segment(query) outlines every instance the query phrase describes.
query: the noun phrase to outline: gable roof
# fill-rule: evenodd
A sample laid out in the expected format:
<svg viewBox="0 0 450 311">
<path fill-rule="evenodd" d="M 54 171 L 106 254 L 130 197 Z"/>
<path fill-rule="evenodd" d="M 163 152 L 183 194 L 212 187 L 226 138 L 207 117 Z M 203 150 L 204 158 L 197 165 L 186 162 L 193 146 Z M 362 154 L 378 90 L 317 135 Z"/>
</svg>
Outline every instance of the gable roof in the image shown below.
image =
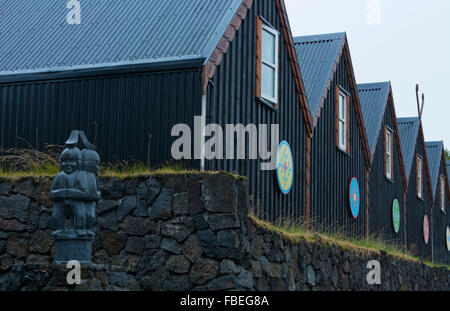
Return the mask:
<svg viewBox="0 0 450 311">
<path fill-rule="evenodd" d="M 294 40 L 296 51 L 308 99 L 310 110 L 313 117 L 317 116 L 319 108 L 326 95 L 327 87 L 331 83 L 335 65 L 344 47 L 346 33 L 333 33 L 331 34 L 326 34 L 307 36 L 295 37 Z"/>
<path fill-rule="evenodd" d="M 360 103 L 364 119 L 364 122 L 367 134 L 368 142 L 372 156 L 374 153 L 380 129 L 386 109 L 389 98 L 389 94 L 391 87 L 390 82 L 382 82 L 380 83 L 374 83 L 358 84 L 358 90 L 360 99 Z"/>
<path fill-rule="evenodd" d="M 436 141 L 434 142 L 427 142 L 425 143 L 430 171 L 431 181 L 432 185 L 433 195 L 435 195 L 436 191 L 437 182 L 439 178 L 439 172 L 442 156 L 443 149 L 444 145 L 443 146 L 443 141 Z"/>
<path fill-rule="evenodd" d="M 345 61 L 347 73 L 350 81 L 350 92 L 352 96 L 359 132 L 361 138 L 363 151 L 367 168 L 370 168 L 371 156 L 369 147 L 359 100 L 358 91 L 350 54 L 346 33 L 341 33 L 326 34 L 309 36 L 295 37 L 294 42 L 299 65 L 305 88 L 312 119 L 312 126 L 316 127 L 319 116 L 332 82 L 339 63 L 341 58 Z"/>
<path fill-rule="evenodd" d="M 404 161 L 407 178 L 409 180 L 410 173 L 412 165 L 415 152 L 415 148 L 419 132 L 420 121 L 418 117 L 411 117 L 409 118 L 398 118 L 397 121 L 398 126 L 402 152 Z"/>
<path fill-rule="evenodd" d="M 201 0 L 180 1 L 176 0 L 154 1 L 129 0 L 125 1 L 113 0 L 81 0 L 81 25 L 69 25 L 65 19 L 70 10 L 66 8 L 66 2 L 58 0 L 49 0 L 43 1 L 29 0 L 27 1 L 6 1 L 0 8 L 0 36 L 2 40 L 0 47 L 0 75 L 20 73 L 47 72 L 116 65 L 134 64 L 193 59 L 209 59 L 243 1 L 239 0 L 223 0 L 219 1 Z"/>
</svg>

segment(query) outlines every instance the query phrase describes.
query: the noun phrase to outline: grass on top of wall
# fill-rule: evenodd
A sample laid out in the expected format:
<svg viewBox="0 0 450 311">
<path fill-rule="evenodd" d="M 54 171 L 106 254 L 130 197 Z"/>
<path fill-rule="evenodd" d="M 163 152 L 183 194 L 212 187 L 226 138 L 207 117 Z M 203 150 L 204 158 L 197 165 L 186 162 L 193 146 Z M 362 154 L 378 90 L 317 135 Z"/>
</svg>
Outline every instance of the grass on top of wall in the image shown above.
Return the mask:
<svg viewBox="0 0 450 311">
<path fill-rule="evenodd" d="M 249 216 L 250 220 L 258 227 L 272 232 L 276 232 L 291 244 L 296 244 L 303 242 L 322 243 L 324 246 L 333 244 L 342 248 L 358 254 L 368 255 L 373 254 L 380 255 L 380 251 L 384 251 L 388 254 L 399 259 L 419 263 L 420 259 L 412 254 L 404 250 L 404 247 L 388 242 L 379 236 L 372 236 L 368 238 L 364 237 L 348 237 L 338 230 L 333 233 L 328 232 L 312 231 L 307 230 L 304 222 L 293 223 L 289 221 L 280 221 L 274 224 L 261 220 L 250 211 Z M 445 267 L 450 271 L 450 265 L 433 264 L 429 261 L 422 261 L 426 264 L 433 267 Z"/>
<path fill-rule="evenodd" d="M 99 172 L 99 177 L 108 178 L 118 178 L 122 180 L 129 179 L 153 177 L 161 177 L 173 175 L 202 175 L 225 174 L 231 176 L 237 180 L 246 180 L 246 178 L 232 173 L 221 171 L 203 171 L 203 172 L 185 167 L 179 164 L 167 164 L 150 170 L 145 164 L 133 163 L 135 164 L 126 164 L 122 161 L 121 165 L 117 165 L 112 166 L 108 165 L 104 166 L 102 165 Z M 13 182 L 28 178 L 38 181 L 41 178 L 52 178 L 61 171 L 58 166 L 49 164 L 45 165 L 39 165 L 17 170 L 6 169 L 0 166 L 0 179 Z"/>
<path fill-rule="evenodd" d="M 61 146 L 48 146 L 49 151 L 45 152 L 38 151 L 34 149 L 25 149 L 13 148 L 6 150 L 1 150 L 0 157 L 0 179 L 13 182 L 27 178 L 31 178 L 37 181 L 41 178 L 52 178 L 60 172 L 58 158 L 62 148 Z M 188 167 L 181 162 L 172 163 L 168 163 L 154 167 L 149 167 L 149 165 L 139 161 L 117 161 L 109 163 L 102 163 L 99 172 L 99 177 L 109 178 L 130 179 L 152 177 L 162 177 L 172 175 L 210 175 L 220 173 L 226 174 L 231 176 L 237 180 L 246 180 L 247 178 L 234 174 L 222 171 L 206 171 L 202 172 Z"/>
</svg>

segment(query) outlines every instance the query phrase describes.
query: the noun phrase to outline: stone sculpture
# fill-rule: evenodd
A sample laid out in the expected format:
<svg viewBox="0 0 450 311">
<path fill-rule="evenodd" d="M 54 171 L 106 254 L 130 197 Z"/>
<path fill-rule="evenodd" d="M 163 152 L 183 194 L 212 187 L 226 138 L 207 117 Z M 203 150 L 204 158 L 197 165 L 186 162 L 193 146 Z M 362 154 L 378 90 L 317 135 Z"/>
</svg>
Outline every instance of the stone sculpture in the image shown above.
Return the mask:
<svg viewBox="0 0 450 311">
<path fill-rule="evenodd" d="M 72 133 L 66 144 L 66 149 L 61 153 L 59 161 L 60 165 L 60 173 L 56 175 L 51 187 L 51 191 L 50 196 L 54 203 L 53 212 L 53 218 L 58 230 L 53 233 L 56 239 L 55 248 L 55 262 L 67 262 L 71 260 L 77 260 L 81 262 L 90 262 L 94 234 L 90 229 L 96 222 L 95 210 L 98 202 L 101 198 L 101 194 L 98 190 L 98 173 L 100 162 L 100 158 L 93 145 L 88 141 L 83 131 L 72 131 Z M 82 151 L 78 148 L 79 140 L 83 143 L 85 147 Z"/>
</svg>

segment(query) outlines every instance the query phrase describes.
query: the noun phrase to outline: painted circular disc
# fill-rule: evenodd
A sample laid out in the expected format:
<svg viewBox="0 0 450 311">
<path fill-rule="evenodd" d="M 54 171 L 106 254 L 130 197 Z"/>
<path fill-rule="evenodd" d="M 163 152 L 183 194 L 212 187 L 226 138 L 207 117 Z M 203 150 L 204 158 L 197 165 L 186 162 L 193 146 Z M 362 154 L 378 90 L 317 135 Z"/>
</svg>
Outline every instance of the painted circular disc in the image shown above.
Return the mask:
<svg viewBox="0 0 450 311">
<path fill-rule="evenodd" d="M 357 218 L 358 214 L 359 214 L 360 202 L 360 192 L 359 185 L 357 179 L 353 177 L 350 183 L 349 190 L 349 195 L 350 207 L 353 218 Z"/>
<path fill-rule="evenodd" d="M 423 225 L 423 232 L 425 244 L 428 244 L 429 240 L 429 221 L 427 215 L 424 216 Z"/>
<path fill-rule="evenodd" d="M 393 221 L 393 225 L 395 233 L 398 233 L 400 228 L 400 210 L 399 203 L 397 199 L 395 199 L 393 203 L 392 211 Z"/>
<path fill-rule="evenodd" d="M 276 166 L 277 174 L 277 178 L 279 186 L 283 194 L 288 194 L 291 189 L 293 184 L 294 168 L 292 153 L 289 145 L 286 141 L 282 141 L 278 147 L 277 156 L 277 168 Z"/>
<path fill-rule="evenodd" d="M 446 229 L 446 236 L 447 246 L 447 250 L 450 251 L 450 229 L 448 226 Z"/>
</svg>

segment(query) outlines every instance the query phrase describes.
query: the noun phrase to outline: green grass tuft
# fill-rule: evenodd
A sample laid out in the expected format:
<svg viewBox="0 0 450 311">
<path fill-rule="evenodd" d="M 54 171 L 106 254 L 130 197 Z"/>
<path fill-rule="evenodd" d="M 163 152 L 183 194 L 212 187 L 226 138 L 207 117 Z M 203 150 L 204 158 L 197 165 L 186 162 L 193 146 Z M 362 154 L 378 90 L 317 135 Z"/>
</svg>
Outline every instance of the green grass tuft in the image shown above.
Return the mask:
<svg viewBox="0 0 450 311">
<path fill-rule="evenodd" d="M 249 216 L 250 220 L 258 227 L 272 232 L 276 232 L 288 242 L 292 244 L 297 244 L 301 242 L 319 242 L 325 245 L 334 244 L 346 250 L 365 255 L 370 254 L 375 254 L 379 255 L 380 251 L 384 251 L 388 254 L 399 259 L 419 263 L 420 259 L 409 252 L 405 251 L 404 247 L 393 243 L 389 243 L 380 236 L 360 237 L 349 237 L 344 235 L 341 229 L 334 233 L 315 231 L 315 232 L 307 230 L 307 225 L 303 222 L 299 222 L 295 223 L 291 221 L 285 221 L 281 220 L 274 224 L 261 220 L 250 211 Z M 422 261 L 426 264 L 433 267 L 444 267 L 450 270 L 450 266 L 437 264 L 432 264 L 428 261 Z"/>
</svg>

